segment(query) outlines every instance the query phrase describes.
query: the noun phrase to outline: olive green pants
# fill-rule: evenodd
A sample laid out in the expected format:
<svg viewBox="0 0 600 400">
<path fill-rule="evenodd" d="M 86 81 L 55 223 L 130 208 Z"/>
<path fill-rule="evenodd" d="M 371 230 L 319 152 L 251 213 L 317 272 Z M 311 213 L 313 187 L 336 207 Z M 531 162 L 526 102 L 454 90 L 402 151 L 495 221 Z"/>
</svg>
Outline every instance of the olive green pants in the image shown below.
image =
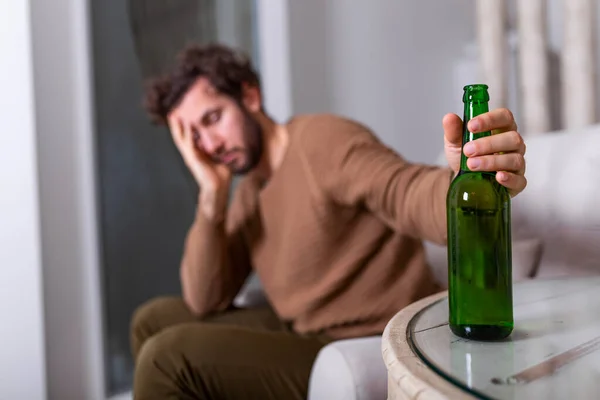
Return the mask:
<svg viewBox="0 0 600 400">
<path fill-rule="evenodd" d="M 136 364 L 134 380 L 134 396 L 135 400 L 164 399 L 306 399 L 310 372 L 318 352 L 330 340 L 322 336 L 305 336 L 295 333 L 268 308 L 252 309 L 235 309 L 206 317 L 200 320 L 193 316 L 180 298 L 165 297 L 153 300 L 141 306 L 133 316 L 131 328 L 131 345 Z"/>
</svg>

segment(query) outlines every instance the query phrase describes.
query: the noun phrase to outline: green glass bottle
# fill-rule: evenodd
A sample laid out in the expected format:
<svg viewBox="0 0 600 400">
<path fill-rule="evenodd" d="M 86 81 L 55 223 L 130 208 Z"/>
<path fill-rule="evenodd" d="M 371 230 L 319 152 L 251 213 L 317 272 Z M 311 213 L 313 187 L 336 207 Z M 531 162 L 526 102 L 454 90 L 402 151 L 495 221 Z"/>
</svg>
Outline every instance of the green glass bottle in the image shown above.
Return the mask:
<svg viewBox="0 0 600 400">
<path fill-rule="evenodd" d="M 506 188 L 496 181 L 495 173 L 470 171 L 467 166 L 467 158 L 462 152 L 460 171 L 451 183 L 447 197 L 448 269 L 449 324 L 453 333 L 461 337 L 476 340 L 498 340 L 508 337 L 513 329 L 511 229 L 510 196 Z M 489 111 L 488 85 L 478 84 L 464 86 L 463 148 L 466 143 L 492 134 L 488 132 L 474 134 L 468 131 L 467 122 L 476 116 Z"/>
</svg>

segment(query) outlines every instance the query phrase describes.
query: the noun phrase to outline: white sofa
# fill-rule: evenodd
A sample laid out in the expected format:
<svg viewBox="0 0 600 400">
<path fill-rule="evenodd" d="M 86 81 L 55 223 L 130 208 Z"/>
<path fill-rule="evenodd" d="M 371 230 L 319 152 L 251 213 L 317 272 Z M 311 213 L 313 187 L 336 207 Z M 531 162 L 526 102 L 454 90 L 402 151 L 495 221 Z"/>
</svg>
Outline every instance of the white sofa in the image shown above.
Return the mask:
<svg viewBox="0 0 600 400">
<path fill-rule="evenodd" d="M 526 138 L 527 149 L 526 153 L 528 188 L 512 201 L 513 257 L 514 280 L 531 279 L 569 275 L 600 274 L 600 124 L 579 130 L 568 132 L 557 132 Z M 381 400 L 387 398 L 387 373 L 381 357 L 381 337 L 374 337 L 336 341 L 323 348 L 317 358 L 310 377 L 309 400 Z M 446 281 L 446 255 L 444 247 L 426 243 L 427 256 L 436 276 L 443 285 Z M 264 301 L 258 283 L 253 280 L 238 296 L 236 304 L 248 306 Z"/>
</svg>

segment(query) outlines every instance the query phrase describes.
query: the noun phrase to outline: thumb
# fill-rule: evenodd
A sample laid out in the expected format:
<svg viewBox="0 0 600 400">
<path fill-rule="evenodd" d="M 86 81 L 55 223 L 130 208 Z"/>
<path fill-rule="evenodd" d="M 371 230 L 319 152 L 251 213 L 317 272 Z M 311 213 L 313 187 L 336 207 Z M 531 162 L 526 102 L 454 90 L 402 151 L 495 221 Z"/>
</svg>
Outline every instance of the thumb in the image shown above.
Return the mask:
<svg viewBox="0 0 600 400">
<path fill-rule="evenodd" d="M 462 147 L 462 132 L 463 126 L 461 118 L 458 115 L 451 113 L 445 115 L 442 122 L 444 131 L 445 146 L 456 147 Z"/>
</svg>

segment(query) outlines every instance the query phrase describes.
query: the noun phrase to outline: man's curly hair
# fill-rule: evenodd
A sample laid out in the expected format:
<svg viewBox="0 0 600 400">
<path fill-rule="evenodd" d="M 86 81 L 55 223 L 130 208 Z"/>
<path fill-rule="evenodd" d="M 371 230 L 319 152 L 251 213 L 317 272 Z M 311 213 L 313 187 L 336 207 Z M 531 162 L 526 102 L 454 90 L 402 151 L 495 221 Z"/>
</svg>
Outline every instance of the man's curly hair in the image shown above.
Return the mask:
<svg viewBox="0 0 600 400">
<path fill-rule="evenodd" d="M 214 88 L 218 92 L 229 96 L 238 102 L 242 100 L 244 84 L 260 88 L 259 77 L 247 56 L 230 48 L 220 45 L 213 44 L 204 46 L 192 45 L 184 49 L 179 55 L 174 69 L 170 72 L 149 82 L 147 86 L 144 101 L 144 106 L 154 123 L 168 125 L 167 117 L 171 110 L 176 107 L 187 92 L 196 81 L 202 77 L 206 78 Z"/>
</svg>

